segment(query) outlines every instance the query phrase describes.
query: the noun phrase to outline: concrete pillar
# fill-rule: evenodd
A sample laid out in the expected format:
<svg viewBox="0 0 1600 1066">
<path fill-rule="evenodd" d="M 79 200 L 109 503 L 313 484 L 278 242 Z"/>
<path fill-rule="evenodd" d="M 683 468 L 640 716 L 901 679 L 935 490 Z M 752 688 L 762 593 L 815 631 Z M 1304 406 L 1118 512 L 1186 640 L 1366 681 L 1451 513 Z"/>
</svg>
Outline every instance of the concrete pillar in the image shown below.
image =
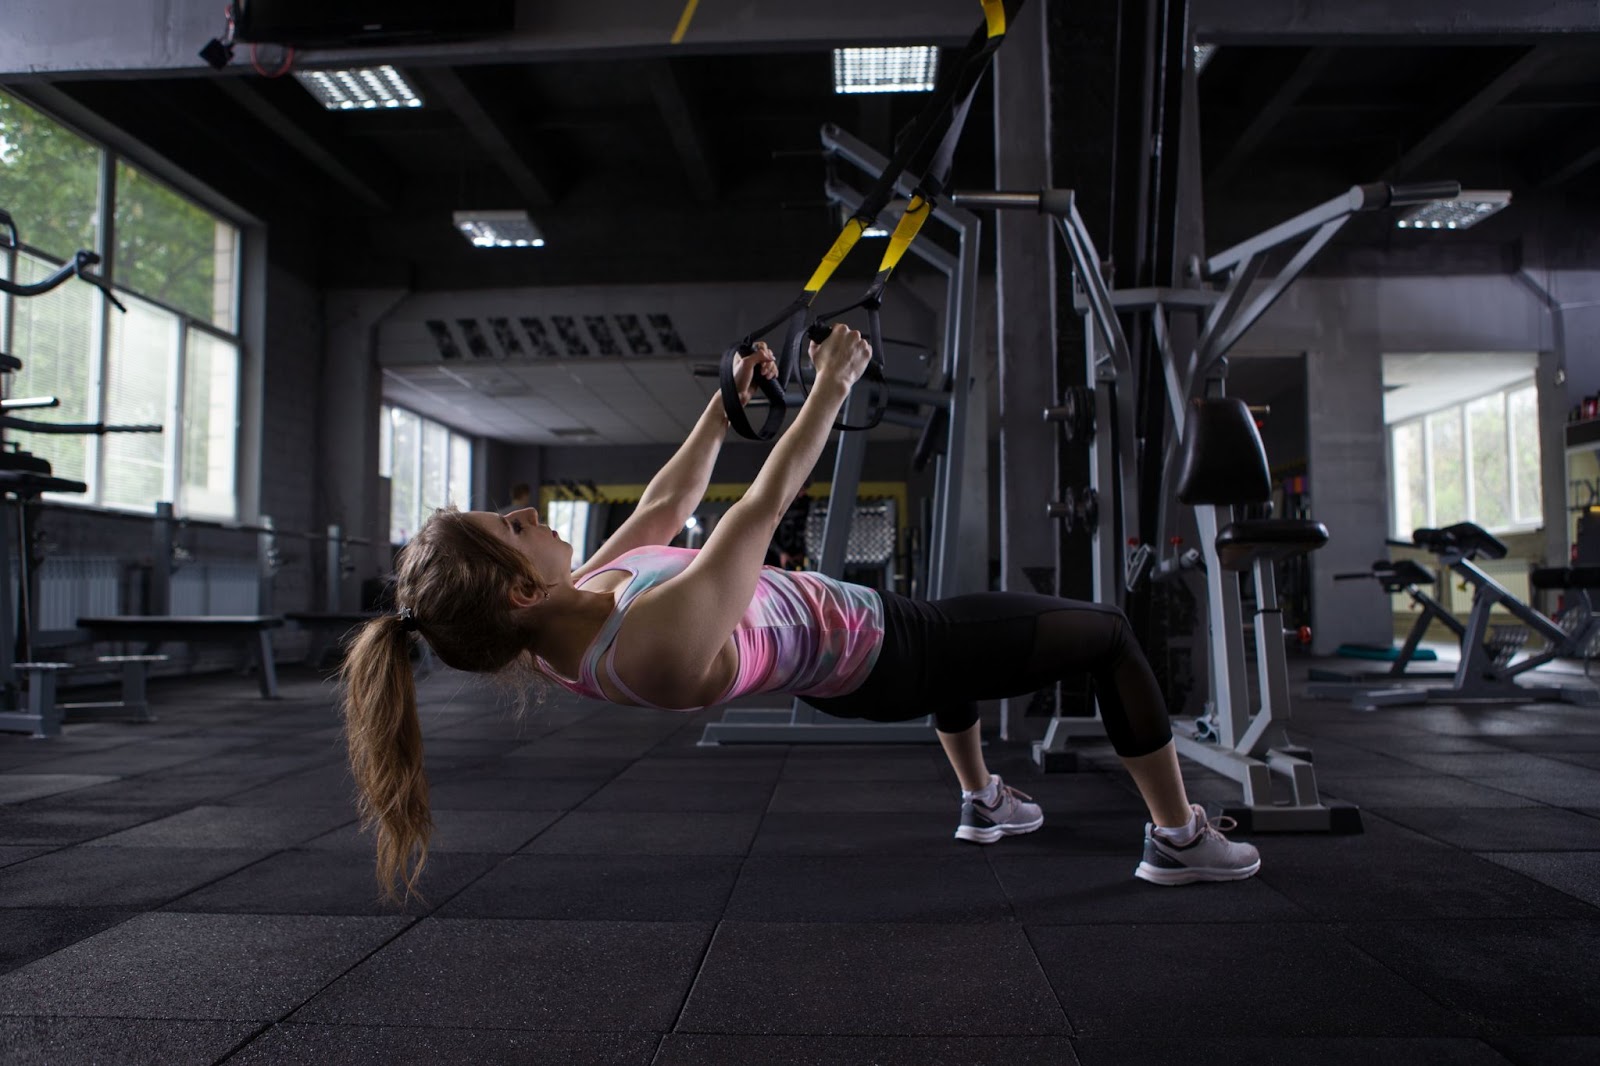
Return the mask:
<svg viewBox="0 0 1600 1066">
<path fill-rule="evenodd" d="M 1053 591 L 1056 530 L 1046 515 L 1046 504 L 1054 497 L 1055 431 L 1040 415 L 1051 398 L 1055 347 L 1055 303 L 1054 238 L 1042 217 L 1024 212 L 998 212 L 994 219 L 996 234 L 998 399 L 1000 474 L 999 512 L 1001 588 L 1014 591 Z M 1045 4 L 1028 4 L 1014 22 L 994 64 L 996 187 L 1024 191 L 1050 187 L 1050 121 Z M 1007 700 L 1002 713 L 1003 723 L 1019 721 L 1028 701 Z M 969 458 L 976 461 L 983 451 L 971 448 Z"/>
<path fill-rule="evenodd" d="M 382 400 L 382 380 L 376 359 L 376 326 L 407 294 L 397 290 L 333 290 L 325 295 L 326 333 L 324 360 L 322 483 L 329 509 L 326 522 L 340 525 L 350 536 L 370 540 L 370 546 L 352 546 L 351 555 L 356 570 L 342 582 L 340 601 L 348 611 L 358 606 L 360 581 L 388 569 L 388 514 L 381 513 L 378 489 L 379 451 L 379 417 Z"/>
</svg>

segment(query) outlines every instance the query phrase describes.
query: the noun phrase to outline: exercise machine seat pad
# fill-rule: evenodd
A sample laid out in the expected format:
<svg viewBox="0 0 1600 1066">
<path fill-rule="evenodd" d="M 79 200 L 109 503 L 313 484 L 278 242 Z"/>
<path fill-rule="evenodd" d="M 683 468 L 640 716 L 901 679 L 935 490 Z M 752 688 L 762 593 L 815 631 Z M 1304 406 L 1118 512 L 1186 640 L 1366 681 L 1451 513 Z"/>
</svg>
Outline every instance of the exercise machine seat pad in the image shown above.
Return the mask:
<svg viewBox="0 0 1600 1066">
<path fill-rule="evenodd" d="M 1224 570 L 1241 571 L 1248 569 L 1259 559 L 1281 560 L 1308 553 L 1325 546 L 1329 539 L 1328 529 L 1320 522 L 1298 519 L 1237 520 L 1221 530 L 1215 540 L 1219 560 Z"/>
<path fill-rule="evenodd" d="M 1543 568 L 1533 569 L 1529 580 L 1534 587 L 1545 589 L 1581 589 L 1600 588 L 1600 567 L 1589 566 L 1585 567 Z"/>
<path fill-rule="evenodd" d="M 1191 404 L 1183 438 L 1178 497 L 1183 504 L 1224 506 L 1261 503 L 1270 500 L 1272 486 L 1265 450 L 1252 415 L 1244 401 L 1235 397 L 1215 397 L 1194 400 Z"/>
<path fill-rule="evenodd" d="M 1461 522 L 1439 529 L 1426 528 L 1414 530 L 1413 545 L 1437 553 L 1456 550 L 1469 557 L 1481 557 L 1492 560 L 1503 559 L 1509 552 L 1508 547 L 1480 526 L 1469 522 Z"/>
</svg>

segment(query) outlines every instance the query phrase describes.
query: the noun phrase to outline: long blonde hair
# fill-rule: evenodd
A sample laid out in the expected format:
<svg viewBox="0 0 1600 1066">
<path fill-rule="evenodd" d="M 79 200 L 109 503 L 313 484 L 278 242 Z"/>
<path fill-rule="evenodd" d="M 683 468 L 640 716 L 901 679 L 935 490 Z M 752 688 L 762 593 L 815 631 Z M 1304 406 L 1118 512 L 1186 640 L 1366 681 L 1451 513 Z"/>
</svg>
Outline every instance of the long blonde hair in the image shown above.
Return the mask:
<svg viewBox="0 0 1600 1066">
<path fill-rule="evenodd" d="M 398 903 L 415 895 L 433 827 L 423 755 L 422 732 L 410 659 L 412 634 L 405 618 L 393 612 L 366 623 L 348 647 L 340 673 L 345 737 L 363 830 L 372 830 L 376 839 L 376 875 L 382 897 Z M 518 682 L 535 674 L 525 613 L 512 605 L 508 594 L 513 588 L 532 594 L 545 587 L 525 556 L 451 508 L 436 511 L 396 558 L 395 607 L 408 611 L 416 632 L 447 666 L 466 671 L 509 675 Z"/>
</svg>

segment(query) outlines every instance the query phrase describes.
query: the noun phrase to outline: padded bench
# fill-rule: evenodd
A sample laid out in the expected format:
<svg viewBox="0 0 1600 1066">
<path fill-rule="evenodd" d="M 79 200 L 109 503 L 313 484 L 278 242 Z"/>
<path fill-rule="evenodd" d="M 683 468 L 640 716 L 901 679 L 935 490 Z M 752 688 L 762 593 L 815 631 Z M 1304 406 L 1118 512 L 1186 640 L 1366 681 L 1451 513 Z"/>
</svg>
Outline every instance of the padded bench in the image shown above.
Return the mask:
<svg viewBox="0 0 1600 1066">
<path fill-rule="evenodd" d="M 277 699 L 278 695 L 271 631 L 284 625 L 283 616 L 197 616 L 126 615 L 78 618 L 76 625 L 94 641 L 142 642 L 153 645 L 168 641 L 192 643 L 245 643 L 259 667 L 259 684 L 262 698 Z"/>
</svg>

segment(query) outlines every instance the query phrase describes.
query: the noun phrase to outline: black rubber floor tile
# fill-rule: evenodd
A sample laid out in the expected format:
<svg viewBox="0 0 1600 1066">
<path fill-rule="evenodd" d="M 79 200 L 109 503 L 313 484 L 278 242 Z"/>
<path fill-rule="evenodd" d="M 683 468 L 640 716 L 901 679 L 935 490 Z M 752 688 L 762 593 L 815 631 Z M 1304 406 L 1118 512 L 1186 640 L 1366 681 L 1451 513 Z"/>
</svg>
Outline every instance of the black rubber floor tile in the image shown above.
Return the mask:
<svg viewBox="0 0 1600 1066">
<path fill-rule="evenodd" d="M 758 760 L 750 758 L 738 759 L 701 760 L 650 755 L 635 762 L 615 776 L 618 782 L 758 782 L 770 785 L 778 780 L 784 766 L 784 761 L 781 756 Z"/>
<path fill-rule="evenodd" d="M 730 858 L 629 855 L 583 856 L 549 855 L 513 855 L 438 910 L 440 918 L 514 918 L 589 921 L 704 922 L 720 918 L 738 874 L 740 859 Z"/>
<path fill-rule="evenodd" d="M 1567 1036 L 1563 1037 L 1514 1036 L 1493 1038 L 1492 1044 L 1517 1066 L 1590 1066 L 1600 1060 L 1600 1036 Z"/>
<path fill-rule="evenodd" d="M 384 1028 L 283 1023 L 268 1030 L 226 1061 L 227 1066 L 281 1066 L 287 1062 L 302 1066 L 436 1066 L 447 1063 L 470 1063 L 476 1066 L 524 1066 L 531 1062 L 570 1065 L 605 1063 L 609 1066 L 650 1066 L 662 1038 L 652 1033 L 566 1033 L 503 1029 L 482 1029 L 398 1027 Z"/>
<path fill-rule="evenodd" d="M 944 777 L 941 768 L 930 759 L 894 759 L 857 755 L 840 755 L 828 760 L 816 759 L 790 760 L 783 766 L 781 779 L 786 782 L 869 782 L 873 781 L 943 783 Z"/>
<path fill-rule="evenodd" d="M 1600 909 L 1600 851 L 1563 852 L 1479 853 L 1482 857 L 1566 893 Z"/>
<path fill-rule="evenodd" d="M 1475 852 L 1510 851 L 1600 850 L 1600 822 L 1571 811 L 1542 806 L 1492 810 L 1453 810 L 1442 808 L 1377 808 L 1373 813 L 1442 842 Z"/>
<path fill-rule="evenodd" d="M 747 854 L 763 815 L 759 811 L 733 812 L 618 812 L 581 810 L 568 813 L 521 849 L 526 854 L 615 855 L 674 855 L 741 856 Z"/>
<path fill-rule="evenodd" d="M 539 757 L 518 757 L 504 756 L 480 763 L 478 768 L 482 777 L 540 781 L 589 781 L 596 786 L 613 779 L 633 764 L 635 760 L 624 758 L 597 758 L 589 757 L 568 759 Z"/>
<path fill-rule="evenodd" d="M 1262 869 L 1258 877 L 1321 920 L 1353 920 L 1480 918 L 1583 918 L 1591 913 L 1582 903 L 1483 859 L 1394 825 L 1367 811 L 1364 834 L 1347 836 L 1272 836 L 1253 841 L 1262 849 Z"/>
<path fill-rule="evenodd" d="M 156 907 L 258 860 L 269 853 L 264 849 L 168 848 L 113 848 L 71 847 L 0 869 L 0 907 L 102 907 L 146 909 Z"/>
<path fill-rule="evenodd" d="M 0 846 L 0 868 L 32 858 L 53 849 L 45 847 Z"/>
<path fill-rule="evenodd" d="M 474 811 L 449 809 L 431 811 L 435 829 L 429 843 L 430 853 L 456 852 L 510 854 L 520 849 L 563 814 L 558 811 L 531 812 L 513 811 Z M 357 851 L 370 855 L 375 847 L 373 834 L 361 831 L 358 822 L 353 822 L 303 843 L 297 847 L 314 850 Z"/>
<path fill-rule="evenodd" d="M 137 912 L 124 910 L 65 908 L 42 909 L 0 909 L 0 971 L 7 971 L 61 949 L 136 916 Z"/>
<path fill-rule="evenodd" d="M 949 812 L 949 817 L 958 821 L 961 802 L 959 793 L 937 783 L 878 781 L 806 781 L 780 780 L 773 791 L 769 810 L 773 812 L 838 814 L 845 813 L 873 814 L 887 812 L 905 813 L 927 811 Z"/>
<path fill-rule="evenodd" d="M 1091 855 L 1069 857 L 996 855 L 992 866 L 1019 920 L 1026 924 L 1131 923 L 1195 923 L 1211 921 L 1309 921 L 1311 915 L 1260 880 L 1175 887 L 1154 885 L 1133 877 L 1141 855 L 1137 850 L 1121 856 Z"/>
<path fill-rule="evenodd" d="M 0 805 L 13 805 L 117 782 L 119 778 L 113 775 L 31 771 L 0 774 Z"/>
<path fill-rule="evenodd" d="M 1044 824 L 1033 832 L 1004 838 L 983 848 L 998 861 L 1026 855 L 1033 856 L 1104 855 L 1133 856 L 1136 862 L 1143 848 L 1143 829 L 1148 813 L 1131 810 L 1107 810 L 1103 808 L 1079 808 L 1058 804 L 1046 804 L 1044 808 Z"/>
<path fill-rule="evenodd" d="M 1479 921 L 1380 923 L 1345 926 L 1342 931 L 1351 942 L 1480 1029 L 1481 1035 L 1594 1035 L 1600 1028 L 1594 1008 L 1600 997 L 1600 921 Z"/>
<path fill-rule="evenodd" d="M 569 809 L 581 803 L 596 791 L 598 785 L 590 779 L 570 780 L 485 778 L 481 780 L 442 783 L 430 789 L 430 799 L 433 809 L 494 810 L 537 812 Z"/>
<path fill-rule="evenodd" d="M 250 807 L 318 807 L 349 806 L 354 802 L 355 787 L 347 766 L 342 763 L 330 763 L 295 772 L 230 796 L 227 801 L 230 805 Z"/>
<path fill-rule="evenodd" d="M 1600 772 L 1578 767 L 1570 767 L 1571 773 L 1528 776 L 1485 777 L 1480 779 L 1481 784 L 1536 802 L 1566 807 L 1590 807 L 1600 804 Z"/>
<path fill-rule="evenodd" d="M 1526 752 L 1551 754 L 1568 753 L 1600 753 L 1600 734 L 1585 733 L 1581 734 L 1535 734 L 1497 738 L 1497 742 L 1506 747 Z"/>
<path fill-rule="evenodd" d="M 62 1066 L 66 1064 L 114 1063 L 159 1063 L 165 1066 L 210 1066 L 249 1036 L 257 1027 L 254 1022 L 164 1020 L 160 1021 L 112 1018 L 21 1017 L 0 1019 L 0 1060 L 11 1066 Z"/>
<path fill-rule="evenodd" d="M 40 773 L 98 774 L 127 776 L 170 768 L 213 757 L 247 745 L 245 738 L 213 738 L 153 737 L 137 743 L 117 746 L 98 751 L 65 755 L 59 759 L 38 764 L 33 768 Z"/>
<path fill-rule="evenodd" d="M 666 812 L 758 812 L 766 809 L 775 787 L 767 781 L 686 780 L 682 781 L 614 781 L 601 788 L 576 808 L 581 811 Z"/>
<path fill-rule="evenodd" d="M 421 896 L 401 906 L 380 900 L 373 857 L 352 852 L 290 850 L 272 856 L 167 904 L 162 910 L 181 912 L 382 916 L 427 914 L 490 869 L 502 856 L 430 852 L 417 888 Z"/>
<path fill-rule="evenodd" d="M 292 847 L 355 819 L 355 810 L 340 806 L 272 809 L 266 808 L 223 806 L 198 806 L 86 843 L 86 847 L 147 848 L 274 849 Z"/>
<path fill-rule="evenodd" d="M 76 790 L 56 797 L 61 807 L 144 808 L 155 810 L 206 803 L 219 803 L 254 786 L 257 782 L 226 773 L 176 775 L 160 771 L 135 777 L 118 779 L 102 784 Z"/>
<path fill-rule="evenodd" d="M 1318 785 L 1325 798 L 1373 808 L 1394 807 L 1503 808 L 1536 806 L 1539 801 L 1479 783 L 1441 776 L 1383 777 L 1330 777 L 1325 779 L 1319 774 Z"/>
<path fill-rule="evenodd" d="M 108 810 L 65 807 L 49 802 L 31 804 L 25 807 L 0 807 L 0 844 L 20 846 L 57 846 L 75 843 L 107 835 L 151 819 L 151 812 L 140 810 Z"/>
<path fill-rule="evenodd" d="M 1068 1037 L 977 1037 L 943 1036 L 933 1037 L 780 1035 L 758 1036 L 668 1033 L 652 1066 L 746 1066 L 758 1062 L 775 1066 L 1003 1066 L 1076 1066 L 1077 1062 Z"/>
<path fill-rule="evenodd" d="M 1600 771 L 1600 752 L 1575 750 L 1562 752 L 1548 752 L 1546 757 L 1568 764 L 1594 770 Z"/>
<path fill-rule="evenodd" d="M 983 849 L 954 839 L 954 832 L 959 824 L 959 806 L 947 806 L 916 812 L 872 812 L 870 816 L 846 820 L 822 818 L 810 813 L 766 813 L 749 851 L 751 855 L 767 856 L 778 855 L 924 855 L 941 857 L 959 853 L 979 854 Z"/>
<path fill-rule="evenodd" d="M 1078 1039 L 1073 1042 L 1081 1066 L 1368 1066 L 1393 1063 L 1408 1066 L 1507 1066 L 1508 1060 L 1484 1042 L 1468 1038 L 1230 1038 L 1146 1040 Z"/>
<path fill-rule="evenodd" d="M 1574 767 L 1543 755 L 1513 751 L 1502 751 L 1493 753 L 1462 754 L 1458 753 L 1405 752 L 1399 755 L 1405 761 L 1438 773 L 1479 781 L 1492 777 L 1517 777 L 1574 772 Z"/>
<path fill-rule="evenodd" d="M 893 922 L 953 924 L 1011 922 L 1014 916 L 989 864 L 966 857 L 931 858 L 902 856 L 887 858 L 797 857 L 750 858 L 744 863 L 725 913 L 727 920 L 754 922 Z"/>
<path fill-rule="evenodd" d="M 953 1036 L 1068 1034 L 1070 1028 L 1019 925 L 921 925 L 814 923 L 755 923 L 721 922 L 676 1030 L 695 1033 Z"/>
<path fill-rule="evenodd" d="M 0 1014 L 163 1019 L 267 1021 L 281 1017 L 387 941 L 412 920 L 404 918 L 339 918 L 303 916 L 144 914 L 0 977 Z"/>
<path fill-rule="evenodd" d="M 506 752 L 508 758 L 517 758 L 633 760 L 649 754 L 655 746 L 655 740 L 612 741 L 608 740 L 565 740 L 557 738 L 524 739 L 525 742 Z"/>
<path fill-rule="evenodd" d="M 1339 933 L 1316 924 L 1264 923 L 1028 926 L 1028 933 L 1054 989 L 1081 1039 L 1146 1037 L 1155 1025 L 1196 1042 L 1228 1037 L 1473 1036 L 1467 1023 L 1342 939 Z M 1222 902 L 1217 917 L 1227 914 Z"/>
<path fill-rule="evenodd" d="M 671 1028 L 703 958 L 712 928 L 709 923 L 674 922 L 656 923 L 622 922 L 454 921 L 429 918 L 422 921 L 307 1004 L 289 1020 L 332 1024 L 601 1032 L 661 1033 Z"/>
</svg>

